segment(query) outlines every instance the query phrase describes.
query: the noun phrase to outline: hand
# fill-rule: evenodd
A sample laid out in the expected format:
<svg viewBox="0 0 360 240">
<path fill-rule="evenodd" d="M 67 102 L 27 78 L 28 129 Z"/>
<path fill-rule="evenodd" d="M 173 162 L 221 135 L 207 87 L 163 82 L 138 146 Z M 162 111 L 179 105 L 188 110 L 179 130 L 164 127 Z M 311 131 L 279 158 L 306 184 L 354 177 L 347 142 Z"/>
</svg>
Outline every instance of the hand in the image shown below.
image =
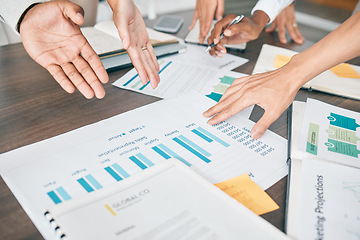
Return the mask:
<svg viewBox="0 0 360 240">
<path fill-rule="evenodd" d="M 202 45 L 208 33 L 212 24 L 212 20 L 214 19 L 214 14 L 217 21 L 221 20 L 223 18 L 224 10 L 224 1 L 226 0 L 197 0 L 193 18 L 191 25 L 189 28 L 189 31 L 193 29 L 198 19 L 199 19 L 200 25 L 199 43 Z"/>
<path fill-rule="evenodd" d="M 98 98 L 104 98 L 105 92 L 102 83 L 108 82 L 108 76 L 98 56 L 81 33 L 79 26 L 84 23 L 83 12 L 81 7 L 68 1 L 52 1 L 36 5 L 26 14 L 20 26 L 20 32 L 23 44 L 30 57 L 49 71 L 49 72 L 65 91 L 71 93 L 75 91 L 74 85 L 87 99 L 91 99 L 94 95 Z"/>
<path fill-rule="evenodd" d="M 301 85 L 293 81 L 292 79 L 296 79 L 296 81 L 302 77 L 295 68 L 289 67 L 288 64 L 281 68 L 270 72 L 267 72 L 236 79 L 230 87 L 226 91 L 218 103 L 203 113 L 204 117 L 213 117 L 207 122 L 211 125 L 221 122 L 241 111 L 247 107 L 257 104 L 265 110 L 264 114 L 258 122 L 252 127 L 251 136 L 255 139 L 260 138 L 266 130 L 287 108 L 290 105 Z"/>
<path fill-rule="evenodd" d="M 127 51 L 131 59 L 134 66 L 138 73 L 141 80 L 144 85 L 149 81 L 153 89 L 155 89 L 160 81 L 159 73 L 159 66 L 152 46 L 141 14 L 137 8 L 131 0 L 107 0 L 112 9 L 114 21 L 117 28 L 124 47 Z"/>
<path fill-rule="evenodd" d="M 285 28 L 292 39 L 295 43 L 299 44 L 303 44 L 304 40 L 304 38 L 300 32 L 296 23 L 295 15 L 294 6 L 295 5 L 291 4 L 290 5 L 281 11 L 280 13 L 273 22 L 270 27 L 265 30 L 265 31 L 269 33 L 274 31 L 278 28 L 278 34 L 280 41 L 283 45 L 287 43 L 285 35 Z"/>
<path fill-rule="evenodd" d="M 228 15 L 223 19 L 215 24 L 210 36 L 207 40 L 208 44 L 210 44 L 213 42 L 217 45 L 211 49 L 209 53 L 214 57 L 218 56 L 219 57 L 226 53 L 226 48 L 222 45 L 227 44 L 238 44 L 247 42 L 258 38 L 258 37 L 268 21 L 270 20 L 267 14 L 262 11 L 257 11 L 249 18 L 245 17 L 237 24 L 232 25 L 228 29 L 227 27 L 230 23 L 236 16 L 234 15 Z M 220 36 L 222 32 L 224 32 L 224 37 L 220 42 Z"/>
</svg>

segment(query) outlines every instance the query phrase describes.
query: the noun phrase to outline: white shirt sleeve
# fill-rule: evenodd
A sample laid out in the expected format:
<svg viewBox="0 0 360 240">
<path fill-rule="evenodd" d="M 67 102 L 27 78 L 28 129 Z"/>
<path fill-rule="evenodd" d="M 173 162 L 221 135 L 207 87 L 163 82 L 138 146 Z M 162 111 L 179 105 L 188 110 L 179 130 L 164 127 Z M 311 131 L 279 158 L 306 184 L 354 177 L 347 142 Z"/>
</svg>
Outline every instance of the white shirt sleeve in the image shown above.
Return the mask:
<svg viewBox="0 0 360 240">
<path fill-rule="evenodd" d="M 293 1 L 294 0 L 258 0 L 258 1 L 254 8 L 252 9 L 251 13 L 252 15 L 255 11 L 260 10 L 266 13 L 270 19 L 268 23 L 269 24 L 273 22 L 278 14 L 286 7 L 290 5 Z"/>
<path fill-rule="evenodd" d="M 30 5 L 34 3 L 41 2 L 41 0 L 0 0 L 0 20 L 8 24 L 12 29 L 16 30 L 16 26 L 18 22 L 20 17 L 23 13 Z"/>
</svg>

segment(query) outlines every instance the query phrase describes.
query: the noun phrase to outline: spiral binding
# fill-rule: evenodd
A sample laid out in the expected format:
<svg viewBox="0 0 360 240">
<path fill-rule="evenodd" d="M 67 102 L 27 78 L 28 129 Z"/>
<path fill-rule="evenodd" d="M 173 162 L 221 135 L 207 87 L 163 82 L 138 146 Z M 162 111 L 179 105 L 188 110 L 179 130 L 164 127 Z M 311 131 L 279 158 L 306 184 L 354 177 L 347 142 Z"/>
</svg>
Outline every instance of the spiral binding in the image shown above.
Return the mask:
<svg viewBox="0 0 360 240">
<path fill-rule="evenodd" d="M 62 232 L 60 226 L 56 225 L 55 219 L 51 217 L 51 215 L 49 211 L 46 211 L 44 214 L 44 215 L 47 219 L 49 221 L 50 225 L 54 230 L 56 234 L 60 239 L 64 240 L 68 239 L 66 237 L 66 234 Z"/>
</svg>

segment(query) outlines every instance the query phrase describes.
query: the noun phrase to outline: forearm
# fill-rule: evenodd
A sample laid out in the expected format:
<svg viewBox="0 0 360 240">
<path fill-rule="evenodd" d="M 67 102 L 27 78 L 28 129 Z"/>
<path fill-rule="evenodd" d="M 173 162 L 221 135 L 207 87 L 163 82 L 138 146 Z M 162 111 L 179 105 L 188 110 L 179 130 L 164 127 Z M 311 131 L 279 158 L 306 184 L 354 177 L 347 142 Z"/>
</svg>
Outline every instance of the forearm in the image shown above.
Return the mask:
<svg viewBox="0 0 360 240">
<path fill-rule="evenodd" d="M 351 17 L 339 27 L 317 43 L 305 51 L 294 56 L 290 62 L 288 67 L 296 69 L 301 73 L 301 80 L 298 81 L 298 85 L 301 86 L 305 83 L 326 70 L 338 64 L 346 61 L 360 55 L 360 12 L 359 12 Z"/>
</svg>

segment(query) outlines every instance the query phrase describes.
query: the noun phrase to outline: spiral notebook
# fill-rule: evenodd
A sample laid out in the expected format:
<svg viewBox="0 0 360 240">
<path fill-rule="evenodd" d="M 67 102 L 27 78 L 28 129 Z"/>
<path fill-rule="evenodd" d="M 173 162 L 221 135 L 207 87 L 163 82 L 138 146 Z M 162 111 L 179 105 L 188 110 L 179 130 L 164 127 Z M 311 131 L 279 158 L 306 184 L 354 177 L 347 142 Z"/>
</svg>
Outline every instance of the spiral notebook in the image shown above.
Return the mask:
<svg viewBox="0 0 360 240">
<path fill-rule="evenodd" d="M 255 214 L 222 191 L 198 175 L 185 165 L 176 159 L 170 159 L 165 162 L 154 166 L 134 176 L 82 197 L 53 206 L 45 214 L 58 236 L 63 239 L 136 239 L 140 240 L 163 239 L 224 239 L 228 240 L 235 239 L 288 239 L 283 233 L 265 220 Z"/>
</svg>

